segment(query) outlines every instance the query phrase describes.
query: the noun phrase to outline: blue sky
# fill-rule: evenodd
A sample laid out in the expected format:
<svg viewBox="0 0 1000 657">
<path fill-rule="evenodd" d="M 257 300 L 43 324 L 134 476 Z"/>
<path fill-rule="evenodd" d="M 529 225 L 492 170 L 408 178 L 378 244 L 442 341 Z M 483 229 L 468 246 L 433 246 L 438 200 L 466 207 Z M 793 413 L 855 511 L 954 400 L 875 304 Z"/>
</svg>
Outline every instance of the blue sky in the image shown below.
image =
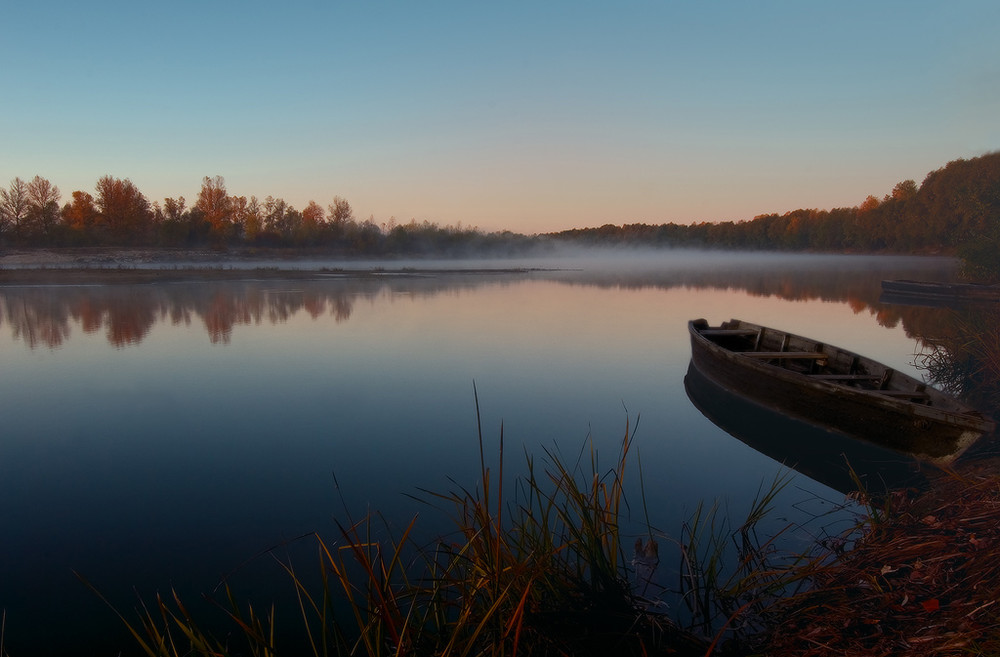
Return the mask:
<svg viewBox="0 0 1000 657">
<path fill-rule="evenodd" d="M 769 212 L 858 205 L 868 194 L 885 195 L 900 180 L 917 180 L 949 161 L 1000 150 L 1000 4 L 994 0 L 942 2 L 378 2 L 131 2 L 13 3 L 0 21 L 0 63 L 4 92 L 0 108 L 0 184 L 41 175 L 60 187 L 65 202 L 76 189 L 90 191 L 103 174 L 129 178 L 154 202 L 169 196 L 195 199 L 204 176 L 223 175 L 231 194 L 281 197 L 301 209 L 312 199 L 325 207 L 336 194 L 348 198 L 360 218 L 413 220 L 533 233 L 610 223 L 738 220 Z"/>
</svg>

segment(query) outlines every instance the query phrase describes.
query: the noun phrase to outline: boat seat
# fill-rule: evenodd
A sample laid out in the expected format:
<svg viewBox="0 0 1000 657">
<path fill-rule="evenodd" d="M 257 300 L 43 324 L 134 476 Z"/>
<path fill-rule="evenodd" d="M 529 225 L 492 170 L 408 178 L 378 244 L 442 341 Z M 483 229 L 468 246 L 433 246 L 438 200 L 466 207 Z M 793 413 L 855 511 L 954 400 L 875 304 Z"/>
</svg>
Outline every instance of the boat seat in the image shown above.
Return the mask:
<svg viewBox="0 0 1000 657">
<path fill-rule="evenodd" d="M 700 334 L 706 336 L 756 336 L 759 331 L 752 329 L 735 329 L 713 328 L 705 329 L 699 331 Z"/>
<path fill-rule="evenodd" d="M 912 398 L 918 398 L 922 399 L 930 397 L 926 392 L 914 391 L 890 390 L 873 390 L 872 392 L 891 397 Z"/>
<path fill-rule="evenodd" d="M 809 374 L 810 378 L 833 381 L 880 381 L 881 375 L 862 374 Z"/>
<path fill-rule="evenodd" d="M 761 351 L 751 352 L 738 352 L 740 355 L 752 358 L 768 360 L 773 359 L 809 359 L 824 360 L 828 358 L 828 355 L 822 352 L 796 351 Z"/>
</svg>

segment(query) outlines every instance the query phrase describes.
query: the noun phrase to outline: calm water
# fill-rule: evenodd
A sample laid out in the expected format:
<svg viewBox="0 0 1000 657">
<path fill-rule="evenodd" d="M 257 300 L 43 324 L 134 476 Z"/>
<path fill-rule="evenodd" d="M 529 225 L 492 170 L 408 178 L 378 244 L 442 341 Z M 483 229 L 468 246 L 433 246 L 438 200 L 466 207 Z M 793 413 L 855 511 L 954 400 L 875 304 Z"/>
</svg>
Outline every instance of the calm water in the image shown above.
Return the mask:
<svg viewBox="0 0 1000 657">
<path fill-rule="evenodd" d="M 396 523 L 419 511 L 429 533 L 441 518 L 407 494 L 476 485 L 479 469 L 473 383 L 477 387 L 488 450 L 496 450 L 502 423 L 509 471 L 516 472 L 525 452 L 553 446 L 574 455 L 590 435 L 610 466 L 627 423 L 635 429 L 652 523 L 670 535 L 702 500 L 724 499 L 736 517 L 783 467 L 722 431 L 691 404 L 683 386 L 690 354 L 685 322 L 701 316 L 715 323 L 733 316 L 783 328 L 868 354 L 911 374 L 919 340 L 910 309 L 878 303 L 881 278 L 942 278 L 954 274 L 950 261 L 859 257 L 785 257 L 670 254 L 643 258 L 532 263 L 569 269 L 511 274 L 388 275 L 372 279 L 86 287 L 0 287 L 0 562 L 0 607 L 5 608 L 9 654 L 39 654 L 38 636 L 52 637 L 52 627 L 67 628 L 68 639 L 51 638 L 50 650 L 118 642 L 119 622 L 72 574 L 79 572 L 126 610 L 134 607 L 135 591 L 146 597 L 174 588 L 193 598 L 260 551 L 313 530 L 332 534 L 333 519 L 358 514 L 374 508 Z M 804 521 L 843 502 L 843 494 L 799 474 L 781 495 L 777 517 Z M 236 576 L 242 591 L 264 602 L 286 583 L 259 559 Z M 797 536 L 805 542 L 826 528 L 815 523 Z"/>
</svg>

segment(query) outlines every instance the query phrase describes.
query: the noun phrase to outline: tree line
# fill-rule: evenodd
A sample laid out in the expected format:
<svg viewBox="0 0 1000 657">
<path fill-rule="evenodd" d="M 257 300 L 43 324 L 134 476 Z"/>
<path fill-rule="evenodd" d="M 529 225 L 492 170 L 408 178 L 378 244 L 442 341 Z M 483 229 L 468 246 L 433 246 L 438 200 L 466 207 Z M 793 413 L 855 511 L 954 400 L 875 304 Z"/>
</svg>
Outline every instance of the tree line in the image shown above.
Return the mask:
<svg viewBox="0 0 1000 657">
<path fill-rule="evenodd" d="M 641 223 L 612 224 L 532 236 L 506 231 L 486 234 L 476 228 L 441 226 L 427 221 L 399 224 L 393 219 L 379 225 L 373 217 L 358 221 L 348 201 L 336 195 L 326 209 L 312 200 L 300 211 L 280 198 L 230 195 L 221 176 L 204 177 L 198 197 L 190 207 L 182 196 L 151 203 L 130 180 L 106 176 L 98 180 L 93 194 L 74 190 L 69 201 L 60 207 L 60 189 L 39 175 L 29 182 L 16 177 L 7 189 L 0 189 L 0 245 L 49 246 L 158 246 L 171 247 L 249 245 L 276 247 L 322 247 L 352 254 L 399 254 L 426 252 L 443 255 L 465 253 L 480 249 L 511 252 L 561 242 L 602 246 L 624 244 L 653 246 L 838 252 L 957 253 L 965 258 L 971 274 L 1000 279 L 1000 156 L 1000 151 L 968 160 L 958 159 L 929 174 L 919 186 L 912 180 L 901 181 L 881 199 L 871 195 L 854 208 L 806 209 L 759 215 L 750 220 L 653 225 Z"/>
<path fill-rule="evenodd" d="M 488 234 L 474 228 L 438 225 L 427 221 L 398 224 L 394 218 L 380 225 L 372 218 L 357 220 L 349 201 L 337 195 L 326 208 L 312 200 L 300 211 L 283 199 L 270 196 L 263 199 L 228 194 L 223 176 L 204 177 L 197 199 L 190 206 L 184 197 L 170 197 L 151 203 L 132 181 L 105 175 L 98 180 L 93 194 L 75 190 L 66 204 L 60 206 L 60 189 L 44 178 L 38 175 L 29 182 L 16 177 L 6 189 L 0 189 L 0 246 L 79 246 L 224 247 L 242 245 L 269 247 L 320 247 L 361 255 L 430 252 L 445 254 L 479 250 L 504 249 L 527 245 L 529 238 L 508 231 Z"/>
<path fill-rule="evenodd" d="M 583 244 L 636 244 L 678 247 L 836 252 L 891 253 L 937 253 L 958 254 L 964 258 L 970 274 L 983 278 L 1000 279 L 1000 151 L 969 160 L 959 159 L 929 173 L 919 187 L 914 180 L 903 180 L 881 199 L 869 195 L 859 206 L 827 210 L 800 209 L 781 214 L 762 214 L 750 220 L 654 225 L 639 223 L 570 230 L 553 234 L 557 238 Z"/>
</svg>

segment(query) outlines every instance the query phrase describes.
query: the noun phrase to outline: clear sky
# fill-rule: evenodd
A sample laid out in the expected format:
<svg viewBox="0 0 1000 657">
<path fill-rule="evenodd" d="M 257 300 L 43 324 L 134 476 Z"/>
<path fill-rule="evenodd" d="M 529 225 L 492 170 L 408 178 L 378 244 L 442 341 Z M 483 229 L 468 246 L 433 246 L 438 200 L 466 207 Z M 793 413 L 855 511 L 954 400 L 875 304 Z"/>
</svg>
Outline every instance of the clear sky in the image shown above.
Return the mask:
<svg viewBox="0 0 1000 657">
<path fill-rule="evenodd" d="M 7 2 L 0 19 L 0 184 L 41 175 L 61 188 L 64 203 L 75 189 L 90 191 L 103 174 L 131 179 L 152 202 L 181 195 L 194 202 L 204 176 L 223 175 L 231 194 L 281 197 L 301 210 L 312 199 L 325 207 L 336 194 L 348 198 L 360 218 L 424 221 L 532 233 L 613 223 L 739 220 L 770 212 L 859 205 L 868 194 L 885 195 L 900 180 L 917 180 L 953 159 L 974 157 L 1000 148 L 1000 1 L 593 2 L 583 1 L 262 2 L 54 0 L 46 3 Z"/>
</svg>

